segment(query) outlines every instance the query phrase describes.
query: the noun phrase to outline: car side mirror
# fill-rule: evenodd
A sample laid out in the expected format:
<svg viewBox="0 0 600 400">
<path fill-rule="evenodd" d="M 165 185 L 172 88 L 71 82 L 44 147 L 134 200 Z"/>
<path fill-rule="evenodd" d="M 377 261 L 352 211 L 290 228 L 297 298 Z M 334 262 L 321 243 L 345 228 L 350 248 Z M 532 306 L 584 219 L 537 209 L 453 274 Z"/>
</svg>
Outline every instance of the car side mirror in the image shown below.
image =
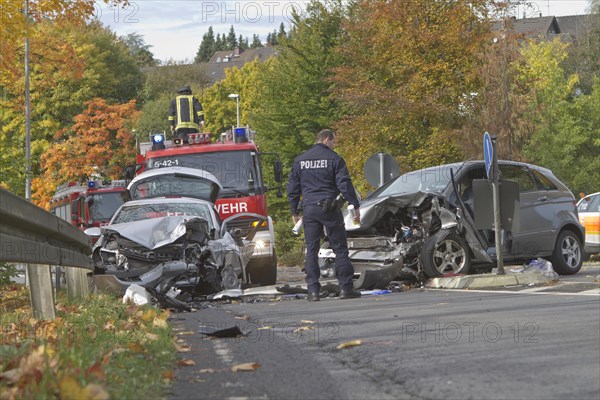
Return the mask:
<svg viewBox="0 0 600 400">
<path fill-rule="evenodd" d="M 277 183 L 281 183 L 282 181 L 282 174 L 283 176 L 282 169 L 282 164 L 280 160 L 275 160 L 274 163 L 274 179 Z"/>
<path fill-rule="evenodd" d="M 90 237 L 90 238 L 95 239 L 99 238 L 101 235 L 101 229 L 97 227 L 91 227 L 84 230 L 84 233 Z"/>
</svg>

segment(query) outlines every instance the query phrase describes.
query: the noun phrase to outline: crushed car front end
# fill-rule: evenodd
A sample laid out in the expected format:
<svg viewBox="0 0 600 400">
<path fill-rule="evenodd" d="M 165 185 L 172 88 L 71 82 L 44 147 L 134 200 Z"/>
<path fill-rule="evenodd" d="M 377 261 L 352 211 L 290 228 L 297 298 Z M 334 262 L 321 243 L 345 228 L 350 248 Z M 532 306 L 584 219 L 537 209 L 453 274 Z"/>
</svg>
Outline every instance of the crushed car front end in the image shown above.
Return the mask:
<svg viewBox="0 0 600 400">
<path fill-rule="evenodd" d="M 456 211 L 452 211 L 443 195 L 424 192 L 415 192 L 368 199 L 360 206 L 361 220 L 359 227 L 352 224 L 352 220 L 346 212 L 345 218 L 348 240 L 349 255 L 359 279 L 366 279 L 366 275 L 376 273 L 382 276 L 378 283 L 380 287 L 389 276 L 394 275 L 387 282 L 403 276 L 407 277 L 418 278 L 422 271 L 420 260 L 424 245 L 427 239 L 441 231 L 453 232 L 461 230 L 459 220 Z M 319 262 L 322 276 L 335 276 L 335 255 L 326 242 L 319 252 Z"/>
</svg>

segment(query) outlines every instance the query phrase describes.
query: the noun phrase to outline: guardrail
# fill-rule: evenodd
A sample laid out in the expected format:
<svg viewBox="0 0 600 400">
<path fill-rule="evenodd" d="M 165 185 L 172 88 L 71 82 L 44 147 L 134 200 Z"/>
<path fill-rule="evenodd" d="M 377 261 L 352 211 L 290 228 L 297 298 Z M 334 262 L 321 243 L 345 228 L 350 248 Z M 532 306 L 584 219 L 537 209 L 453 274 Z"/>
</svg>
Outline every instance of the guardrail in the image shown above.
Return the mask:
<svg viewBox="0 0 600 400">
<path fill-rule="evenodd" d="M 71 296 L 87 294 L 87 281 L 86 270 L 92 270 L 93 266 L 89 257 L 91 253 L 91 243 L 89 237 L 69 223 L 17 196 L 0 188 L 0 262 L 20 262 L 28 264 L 27 271 L 30 285 L 31 301 L 35 318 L 54 319 L 54 298 L 51 284 L 50 265 L 73 267 L 67 269 L 67 287 Z"/>
</svg>

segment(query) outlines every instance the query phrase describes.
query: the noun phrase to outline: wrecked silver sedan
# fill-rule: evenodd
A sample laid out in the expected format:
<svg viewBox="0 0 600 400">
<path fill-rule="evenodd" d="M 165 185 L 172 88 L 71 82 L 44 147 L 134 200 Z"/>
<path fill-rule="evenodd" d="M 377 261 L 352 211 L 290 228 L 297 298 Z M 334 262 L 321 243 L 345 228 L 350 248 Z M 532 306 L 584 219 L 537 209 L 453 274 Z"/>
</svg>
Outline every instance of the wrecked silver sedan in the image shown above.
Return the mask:
<svg viewBox="0 0 600 400">
<path fill-rule="evenodd" d="M 100 235 L 92 254 L 95 270 L 94 280 L 99 289 L 111 288 L 122 292 L 133 283 L 145 288 L 156 297 L 163 296 L 172 289 L 192 296 L 209 294 L 223 290 L 239 288 L 247 281 L 246 265 L 253 250 L 251 233 L 244 232 L 244 240 L 240 232 L 228 228 L 232 220 L 249 216 L 242 213 L 221 222 L 213 202 L 219 194 L 220 185 L 214 176 L 204 171 L 175 167 L 140 174 L 129 186 L 130 195 L 136 199 L 125 203 L 117 210 L 109 225 L 101 228 Z M 165 197 L 167 193 L 177 194 Z"/>
<path fill-rule="evenodd" d="M 473 192 L 486 177 L 484 161 L 468 161 L 463 163 L 449 164 L 411 172 L 391 180 L 369 195 L 361 204 L 361 224 L 354 226 L 350 217 L 345 215 L 350 257 L 362 280 L 365 271 L 374 276 L 388 276 L 397 272 L 396 278 L 412 278 L 421 279 L 447 274 L 461 274 L 491 270 L 496 260 L 494 231 L 481 226 L 483 211 L 491 202 L 481 197 L 476 208 Z M 548 169 L 528 164 L 509 161 L 499 161 L 499 169 L 506 188 L 513 187 L 514 213 L 508 213 L 511 218 L 511 228 L 502 232 L 502 247 L 505 261 L 522 262 L 540 257 L 550 259 L 556 272 L 560 274 L 573 274 L 579 271 L 585 254 L 581 245 L 584 231 L 577 219 L 573 195 Z M 319 253 L 320 268 L 323 276 L 333 276 L 334 255 L 325 242 Z M 479 222 L 475 225 L 476 215 Z"/>
</svg>

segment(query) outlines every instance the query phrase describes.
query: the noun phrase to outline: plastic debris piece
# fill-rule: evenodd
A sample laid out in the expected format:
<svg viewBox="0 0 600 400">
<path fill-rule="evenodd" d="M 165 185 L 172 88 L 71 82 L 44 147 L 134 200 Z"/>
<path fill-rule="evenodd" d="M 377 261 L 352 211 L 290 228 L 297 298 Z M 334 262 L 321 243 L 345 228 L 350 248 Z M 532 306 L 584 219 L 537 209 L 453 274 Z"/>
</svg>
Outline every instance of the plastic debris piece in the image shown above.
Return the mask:
<svg viewBox="0 0 600 400">
<path fill-rule="evenodd" d="M 213 337 L 222 338 L 232 338 L 242 336 L 244 336 L 244 334 L 237 325 L 233 327 L 217 330 L 212 327 L 201 327 L 199 333 L 202 334 Z"/>
<path fill-rule="evenodd" d="M 148 293 L 145 288 L 141 286 L 136 284 L 131 284 L 126 290 L 126 292 L 123 298 L 123 303 L 127 303 L 129 301 L 133 301 L 134 304 L 139 305 L 144 305 L 150 303 L 150 298 Z"/>
<path fill-rule="evenodd" d="M 227 298 L 237 298 L 241 297 L 243 293 L 241 289 L 232 289 L 223 291 L 217 293 L 212 296 L 212 300 L 222 299 Z"/>
<path fill-rule="evenodd" d="M 387 294 L 391 293 L 391 290 L 365 290 L 360 292 L 363 295 L 378 295 Z"/>
<path fill-rule="evenodd" d="M 554 280 L 559 280 L 559 276 L 554 270 L 551 262 L 541 258 L 536 259 L 531 261 L 523 267 L 522 273 L 541 273 L 547 278 Z"/>
</svg>

